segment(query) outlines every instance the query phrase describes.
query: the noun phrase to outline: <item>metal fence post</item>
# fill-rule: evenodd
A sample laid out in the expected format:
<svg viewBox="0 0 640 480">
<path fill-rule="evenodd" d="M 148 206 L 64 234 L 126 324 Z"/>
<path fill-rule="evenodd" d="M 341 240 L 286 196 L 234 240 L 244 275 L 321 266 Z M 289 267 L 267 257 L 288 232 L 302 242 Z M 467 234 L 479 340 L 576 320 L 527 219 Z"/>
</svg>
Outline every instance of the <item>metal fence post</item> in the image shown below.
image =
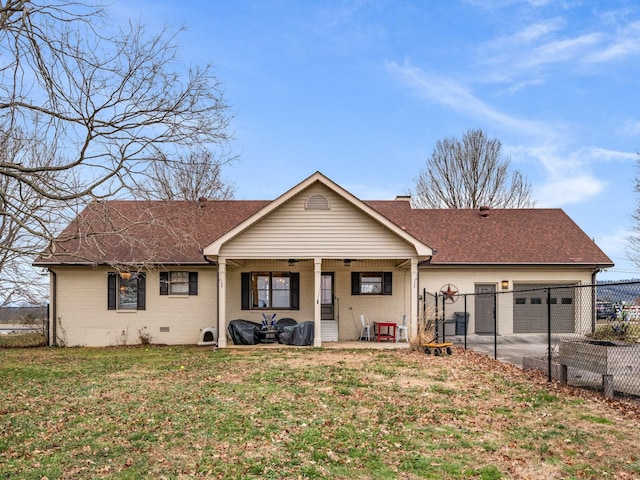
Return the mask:
<svg viewBox="0 0 640 480">
<path fill-rule="evenodd" d="M 464 345 L 465 351 L 467 348 L 467 331 L 468 327 L 467 314 L 467 294 L 465 294 L 464 297 L 464 316 L 465 320 L 464 335 Z"/>
<path fill-rule="evenodd" d="M 434 333 L 435 339 L 433 339 L 437 342 L 439 336 L 438 321 L 438 316 L 439 312 L 438 305 L 438 292 L 434 293 L 435 298 L 435 302 Z"/>
<path fill-rule="evenodd" d="M 498 293 L 494 292 L 493 300 L 494 302 L 493 309 L 494 331 L 494 359 L 498 360 L 497 359 L 497 297 Z"/>
<path fill-rule="evenodd" d="M 443 294 L 442 301 L 442 342 L 444 343 L 446 340 L 446 298 Z"/>
<path fill-rule="evenodd" d="M 551 288 L 547 288 L 547 345 L 548 349 L 547 350 L 548 362 L 547 366 L 548 372 L 548 382 L 552 382 L 552 356 L 551 333 Z"/>
<path fill-rule="evenodd" d="M 48 302 L 46 305 L 46 317 L 45 323 L 46 333 L 45 338 L 46 336 L 45 342 L 46 340 L 46 346 L 50 346 L 50 305 Z"/>
</svg>

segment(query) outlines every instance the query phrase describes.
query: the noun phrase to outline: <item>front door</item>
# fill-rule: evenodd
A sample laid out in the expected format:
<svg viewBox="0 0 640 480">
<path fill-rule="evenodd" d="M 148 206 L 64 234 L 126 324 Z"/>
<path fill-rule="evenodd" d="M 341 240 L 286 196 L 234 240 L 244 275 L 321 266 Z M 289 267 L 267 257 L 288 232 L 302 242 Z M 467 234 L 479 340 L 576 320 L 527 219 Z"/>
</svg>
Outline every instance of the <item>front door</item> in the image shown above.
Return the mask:
<svg viewBox="0 0 640 480">
<path fill-rule="evenodd" d="M 493 334 L 495 330 L 494 317 L 495 301 L 494 299 L 496 290 L 495 285 L 476 285 L 475 292 L 475 332 L 481 334 L 489 333 Z"/>
<path fill-rule="evenodd" d="M 320 295 L 321 305 L 322 337 L 322 342 L 338 341 L 338 323 L 336 319 L 335 311 L 334 278 L 334 274 L 331 272 L 323 272 L 321 276 L 321 288 Z"/>
<path fill-rule="evenodd" d="M 334 274 L 332 273 L 322 273 L 321 278 L 321 320 L 335 320 L 334 307 Z"/>
</svg>

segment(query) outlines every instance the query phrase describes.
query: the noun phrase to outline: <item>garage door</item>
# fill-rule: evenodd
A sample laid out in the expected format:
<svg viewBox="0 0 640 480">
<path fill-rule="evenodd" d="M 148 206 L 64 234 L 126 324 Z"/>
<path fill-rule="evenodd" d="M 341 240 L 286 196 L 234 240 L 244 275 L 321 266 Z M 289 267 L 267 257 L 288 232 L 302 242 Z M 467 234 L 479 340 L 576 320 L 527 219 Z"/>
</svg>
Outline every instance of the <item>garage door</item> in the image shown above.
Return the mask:
<svg viewBox="0 0 640 480">
<path fill-rule="evenodd" d="M 547 286 L 539 284 L 514 284 L 514 303 L 513 307 L 514 333 L 547 333 L 547 326 Z M 575 288 L 569 287 L 565 288 L 551 288 L 551 309 L 552 333 L 573 333 L 575 329 Z"/>
</svg>

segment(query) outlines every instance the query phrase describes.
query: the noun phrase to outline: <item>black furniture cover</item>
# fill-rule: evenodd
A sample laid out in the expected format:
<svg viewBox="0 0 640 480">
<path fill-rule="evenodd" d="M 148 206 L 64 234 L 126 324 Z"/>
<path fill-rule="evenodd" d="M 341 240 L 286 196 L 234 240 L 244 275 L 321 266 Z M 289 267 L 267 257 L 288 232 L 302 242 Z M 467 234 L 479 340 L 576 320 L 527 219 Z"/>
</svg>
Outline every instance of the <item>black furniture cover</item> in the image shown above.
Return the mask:
<svg viewBox="0 0 640 480">
<path fill-rule="evenodd" d="M 260 334 L 261 325 L 247 320 L 237 319 L 229 322 L 227 329 L 230 337 L 235 345 L 254 345 L 259 343 L 260 338 L 259 334 Z"/>
<path fill-rule="evenodd" d="M 279 319 L 276 323 L 276 328 L 280 334 L 284 331 L 285 331 L 285 327 L 293 326 L 297 325 L 297 321 L 291 318 L 284 317 L 286 318 L 284 318 Z"/>
<path fill-rule="evenodd" d="M 314 341 L 314 333 L 315 331 L 314 322 L 310 321 L 304 321 L 292 327 L 287 327 L 279 336 L 279 341 L 284 344 L 290 345 L 303 346 L 313 345 Z"/>
</svg>

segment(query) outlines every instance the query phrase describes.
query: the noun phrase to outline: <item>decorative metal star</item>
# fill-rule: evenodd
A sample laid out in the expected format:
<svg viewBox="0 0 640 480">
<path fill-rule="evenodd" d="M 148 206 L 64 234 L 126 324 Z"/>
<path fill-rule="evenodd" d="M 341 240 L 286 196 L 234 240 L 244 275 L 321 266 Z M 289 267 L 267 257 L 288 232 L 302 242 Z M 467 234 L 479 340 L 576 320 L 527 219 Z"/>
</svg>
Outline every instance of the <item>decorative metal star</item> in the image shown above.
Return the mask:
<svg viewBox="0 0 640 480">
<path fill-rule="evenodd" d="M 458 293 L 458 290 L 454 289 L 457 287 L 452 288 L 452 284 L 448 284 L 446 290 L 442 289 L 440 293 L 444 296 L 445 300 L 448 300 L 452 302 L 455 300 L 455 295 L 459 294 Z"/>
</svg>

